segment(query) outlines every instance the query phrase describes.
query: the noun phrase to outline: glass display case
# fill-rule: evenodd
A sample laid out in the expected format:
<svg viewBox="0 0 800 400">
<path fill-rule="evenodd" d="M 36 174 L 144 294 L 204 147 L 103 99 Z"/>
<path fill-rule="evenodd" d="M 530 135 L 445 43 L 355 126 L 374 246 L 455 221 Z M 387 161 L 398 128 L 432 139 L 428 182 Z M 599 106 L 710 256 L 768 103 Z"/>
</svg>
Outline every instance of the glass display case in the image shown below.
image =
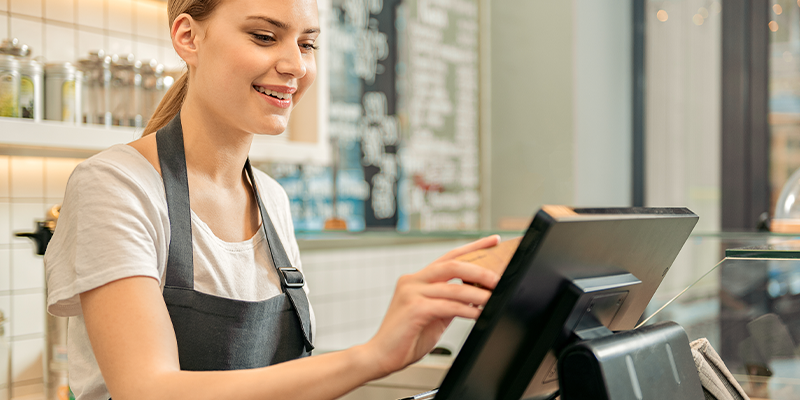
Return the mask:
<svg viewBox="0 0 800 400">
<path fill-rule="evenodd" d="M 701 234 L 692 236 L 645 313 L 650 315 L 688 287 L 674 302 L 670 303 L 647 324 L 669 319 L 681 323 L 692 340 L 702 337 L 707 337 L 751 399 L 800 399 L 800 240 L 795 236 L 767 234 Z"/>
</svg>

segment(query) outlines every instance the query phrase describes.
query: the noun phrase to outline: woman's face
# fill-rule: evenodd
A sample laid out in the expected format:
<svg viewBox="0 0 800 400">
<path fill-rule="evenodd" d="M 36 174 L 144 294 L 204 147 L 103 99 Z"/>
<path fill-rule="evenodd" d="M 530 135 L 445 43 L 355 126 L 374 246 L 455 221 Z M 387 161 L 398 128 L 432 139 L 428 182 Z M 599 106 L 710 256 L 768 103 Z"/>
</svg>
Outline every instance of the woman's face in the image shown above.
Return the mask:
<svg viewBox="0 0 800 400">
<path fill-rule="evenodd" d="M 280 134 L 286 129 L 290 112 L 316 78 L 315 42 L 320 32 L 316 0 L 222 0 L 209 18 L 198 23 L 201 28 L 196 41 L 196 58 L 189 64 L 192 71 L 190 90 L 194 99 L 202 105 L 202 110 L 216 122 L 250 133 L 267 134 Z"/>
</svg>

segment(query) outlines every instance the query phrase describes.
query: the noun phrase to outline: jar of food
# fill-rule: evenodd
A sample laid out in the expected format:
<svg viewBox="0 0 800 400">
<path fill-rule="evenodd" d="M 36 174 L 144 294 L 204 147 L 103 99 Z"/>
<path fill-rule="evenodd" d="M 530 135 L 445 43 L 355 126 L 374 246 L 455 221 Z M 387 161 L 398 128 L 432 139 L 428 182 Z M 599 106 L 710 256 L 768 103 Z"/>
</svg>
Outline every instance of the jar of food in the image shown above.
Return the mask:
<svg viewBox="0 0 800 400">
<path fill-rule="evenodd" d="M 137 101 L 136 128 L 145 127 L 154 113 L 163 95 L 164 77 L 164 66 L 160 64 L 155 60 L 151 60 L 148 62 L 137 61 L 136 65 L 137 75 L 136 81 Z"/>
<path fill-rule="evenodd" d="M 81 101 L 83 73 L 70 63 L 55 63 L 45 65 L 45 89 L 46 97 L 45 118 L 48 120 L 54 120 L 81 124 Z"/>
<path fill-rule="evenodd" d="M 130 54 L 126 56 L 120 56 L 116 55 L 112 56 L 111 65 L 111 109 L 113 121 L 113 125 L 124 126 L 136 126 L 136 113 L 135 108 L 136 84 L 135 57 Z"/>
<path fill-rule="evenodd" d="M 20 85 L 19 63 L 15 57 L 7 55 L 0 55 L 0 117 L 18 117 L 20 105 L 19 99 Z"/>
<path fill-rule="evenodd" d="M 43 119 L 43 89 L 44 85 L 43 78 L 43 69 L 42 65 L 39 61 L 28 58 L 19 59 L 20 65 L 20 73 L 21 77 L 20 84 L 20 117 L 31 119 L 38 122 Z"/>
<path fill-rule="evenodd" d="M 18 115 L 22 118 L 34 119 L 36 121 L 42 121 L 43 95 L 42 64 L 38 61 L 31 58 L 31 49 L 27 45 L 20 43 L 18 39 L 6 39 L 0 45 L 0 54 L 15 56 L 19 64 L 20 81 L 19 100 L 19 110 Z"/>
<path fill-rule="evenodd" d="M 112 123 L 111 109 L 110 105 L 111 101 L 110 91 L 111 73 L 111 57 L 106 55 L 102 50 L 90 52 L 88 58 L 79 60 L 78 67 L 83 73 L 84 77 L 82 89 L 82 122 L 89 124 L 98 124 L 110 127 Z"/>
</svg>

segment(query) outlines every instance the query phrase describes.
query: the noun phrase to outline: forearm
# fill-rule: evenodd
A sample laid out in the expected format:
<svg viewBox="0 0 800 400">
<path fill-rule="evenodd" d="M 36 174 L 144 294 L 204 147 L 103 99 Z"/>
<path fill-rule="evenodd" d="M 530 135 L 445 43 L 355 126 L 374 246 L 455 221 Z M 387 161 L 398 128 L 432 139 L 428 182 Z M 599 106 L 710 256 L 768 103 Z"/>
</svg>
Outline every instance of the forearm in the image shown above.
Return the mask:
<svg viewBox="0 0 800 400">
<path fill-rule="evenodd" d="M 127 383 L 136 387 L 117 387 L 111 394 L 115 400 L 139 399 L 166 400 L 184 399 L 201 400 L 239 399 L 244 400 L 269 399 L 297 399 L 312 400 L 335 399 L 371 380 L 379 378 L 383 375 L 376 366 L 369 354 L 369 350 L 364 346 L 358 346 L 347 350 L 294 360 L 268 367 L 248 370 L 220 371 L 156 371 L 142 374 L 140 379 L 126 380 Z"/>
</svg>

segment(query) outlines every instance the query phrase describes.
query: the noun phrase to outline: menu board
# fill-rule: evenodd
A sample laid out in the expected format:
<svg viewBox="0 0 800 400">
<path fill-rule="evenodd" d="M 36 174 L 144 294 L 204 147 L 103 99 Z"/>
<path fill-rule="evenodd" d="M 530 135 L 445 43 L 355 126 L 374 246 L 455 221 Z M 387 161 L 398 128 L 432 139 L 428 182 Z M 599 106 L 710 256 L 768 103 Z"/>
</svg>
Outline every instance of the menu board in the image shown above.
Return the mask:
<svg viewBox="0 0 800 400">
<path fill-rule="evenodd" d="M 290 197 L 296 229 L 321 230 L 325 220 L 334 217 L 344 219 L 349 230 L 388 228 L 404 230 L 439 230 L 476 229 L 478 224 L 478 129 L 477 0 L 333 0 L 332 24 L 328 33 L 330 68 L 330 136 L 334 154 L 334 168 L 296 165 L 273 165 L 268 171 L 282 183 Z"/>
</svg>

